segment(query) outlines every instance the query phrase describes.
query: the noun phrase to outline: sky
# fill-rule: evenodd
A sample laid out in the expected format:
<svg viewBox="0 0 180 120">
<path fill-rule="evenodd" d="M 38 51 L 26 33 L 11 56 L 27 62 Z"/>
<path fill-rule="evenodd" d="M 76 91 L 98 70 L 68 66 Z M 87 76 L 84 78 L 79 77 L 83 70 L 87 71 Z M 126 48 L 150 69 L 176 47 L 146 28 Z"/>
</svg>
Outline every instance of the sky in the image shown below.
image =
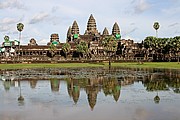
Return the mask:
<svg viewBox="0 0 180 120">
<path fill-rule="evenodd" d="M 159 22 L 160 28 L 158 31 L 158 37 L 171 37 L 180 36 L 180 0 L 0 0 L 0 43 L 4 42 L 4 36 L 7 35 L 9 36 L 11 40 L 19 39 L 19 34 L 17 30 L 17 24 L 20 22 L 24 24 L 24 28 L 22 34 L 21 44 L 27 45 L 32 37 L 35 39 L 39 45 L 43 45 L 47 44 L 50 40 L 50 35 L 54 33 L 58 33 L 60 38 L 60 42 L 62 43 L 66 41 L 66 37 L 69 26 L 72 26 L 74 20 L 76 20 L 78 24 L 80 30 L 80 34 L 84 34 L 84 33 L 87 28 L 87 23 L 90 16 L 92 13 L 95 19 L 98 30 L 101 34 L 106 26 L 110 34 L 112 31 L 113 23 L 117 22 L 120 28 L 121 35 L 123 39 L 132 39 L 136 42 L 140 42 L 148 36 L 155 36 L 155 31 L 153 28 L 153 22 Z"/>
</svg>

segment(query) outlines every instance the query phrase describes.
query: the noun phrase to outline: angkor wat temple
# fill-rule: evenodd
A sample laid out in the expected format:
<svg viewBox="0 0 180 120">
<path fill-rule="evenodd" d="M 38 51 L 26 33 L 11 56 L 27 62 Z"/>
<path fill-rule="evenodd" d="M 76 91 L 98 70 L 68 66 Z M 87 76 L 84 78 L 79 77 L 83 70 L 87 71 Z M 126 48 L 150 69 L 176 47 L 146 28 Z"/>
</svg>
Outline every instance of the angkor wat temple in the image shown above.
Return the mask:
<svg viewBox="0 0 180 120">
<path fill-rule="evenodd" d="M 51 34 L 50 39 L 50 41 L 46 44 L 48 45 L 38 45 L 35 39 L 33 37 L 27 45 L 20 45 L 20 42 L 16 40 L 14 41 L 6 40 L 2 43 L 2 47 L 0 49 L 0 59 L 1 63 L 6 62 L 30 62 L 28 63 L 35 62 L 62 62 L 79 61 L 79 56 L 81 56 L 81 61 L 87 62 L 90 61 L 105 61 L 109 59 L 109 57 L 110 57 L 112 61 L 125 61 L 123 60 L 130 61 L 144 60 L 148 61 L 152 60 L 152 57 L 148 56 L 148 57 L 144 55 L 145 50 L 146 51 L 143 47 L 142 43 L 134 43 L 134 41 L 133 40 L 129 40 L 121 39 L 121 34 L 119 26 L 117 22 L 114 23 L 111 33 L 109 33 L 108 29 L 105 27 L 102 33 L 102 34 L 98 31 L 96 25 L 96 21 L 93 16 L 92 14 L 91 14 L 88 20 L 87 25 L 87 29 L 86 29 L 84 34 L 82 36 L 79 32 L 79 27 L 77 21 L 72 22 L 74 23 L 70 26 L 67 32 L 67 36 L 66 43 L 69 43 L 70 47 L 70 51 L 69 52 L 65 54 L 62 49 L 62 48 L 65 43 L 60 43 L 58 34 Z M 117 42 L 116 47 L 117 49 L 113 52 L 108 52 L 106 53 L 104 48 L 102 44 L 102 40 L 107 37 L 113 37 Z M 78 45 L 82 41 L 86 43 L 88 47 L 88 53 L 84 55 L 81 54 L 83 53 L 77 52 L 77 43 Z M 54 53 L 52 56 L 52 48 Z M 51 45 L 53 45 L 54 49 Z"/>
</svg>

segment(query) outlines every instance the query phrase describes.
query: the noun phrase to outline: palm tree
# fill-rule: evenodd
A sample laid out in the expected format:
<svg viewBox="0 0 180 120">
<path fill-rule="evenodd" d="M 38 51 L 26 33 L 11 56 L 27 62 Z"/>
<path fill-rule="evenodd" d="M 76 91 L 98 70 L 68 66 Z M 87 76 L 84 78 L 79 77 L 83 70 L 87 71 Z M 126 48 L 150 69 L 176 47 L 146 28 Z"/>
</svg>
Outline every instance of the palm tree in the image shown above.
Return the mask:
<svg viewBox="0 0 180 120">
<path fill-rule="evenodd" d="M 24 28 L 24 25 L 22 23 L 18 23 L 17 25 L 17 29 L 19 32 L 19 51 L 20 49 L 20 43 L 21 37 L 21 33 Z M 18 58 L 19 60 L 19 55 Z"/>
<path fill-rule="evenodd" d="M 158 22 L 154 22 L 153 28 L 156 30 L 156 37 L 158 38 L 158 32 L 157 29 L 158 30 L 160 26 Z"/>
<path fill-rule="evenodd" d="M 105 37 L 102 41 L 102 46 L 103 46 L 105 51 L 107 52 L 105 53 L 109 53 L 109 62 L 109 66 L 111 66 L 111 59 L 110 61 L 111 57 L 111 54 L 110 53 L 115 53 L 117 50 L 117 42 L 113 36 L 107 36 L 109 37 Z"/>
<path fill-rule="evenodd" d="M 49 47 L 49 53 L 50 53 L 49 57 L 53 58 L 55 56 L 56 52 L 57 49 L 55 45 L 51 43 Z"/>
<path fill-rule="evenodd" d="M 173 46 L 176 52 L 177 60 L 179 65 L 179 58 L 180 54 L 179 56 L 180 52 L 180 36 L 177 36 L 173 38 L 175 43 L 174 42 L 174 46 Z"/>
<path fill-rule="evenodd" d="M 88 53 L 88 46 L 86 42 L 82 41 L 80 43 L 76 45 L 76 50 L 79 54 L 79 59 L 80 57 L 81 52 L 84 58 L 84 55 Z"/>
<path fill-rule="evenodd" d="M 66 58 L 68 53 L 70 52 L 71 48 L 70 44 L 69 43 L 65 43 L 64 45 L 63 43 L 62 49 L 65 55 L 65 59 Z"/>
<path fill-rule="evenodd" d="M 4 39 L 5 42 L 9 42 L 9 36 L 5 36 Z"/>
</svg>

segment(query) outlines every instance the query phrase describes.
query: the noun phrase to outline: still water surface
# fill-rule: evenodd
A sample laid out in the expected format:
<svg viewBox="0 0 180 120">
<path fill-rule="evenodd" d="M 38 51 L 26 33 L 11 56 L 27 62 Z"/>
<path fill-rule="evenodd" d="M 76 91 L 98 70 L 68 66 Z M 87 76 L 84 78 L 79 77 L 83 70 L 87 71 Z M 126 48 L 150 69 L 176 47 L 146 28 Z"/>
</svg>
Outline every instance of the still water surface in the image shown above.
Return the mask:
<svg viewBox="0 0 180 120">
<path fill-rule="evenodd" d="M 180 70 L 147 69 L 132 69 L 112 68 L 111 70 L 104 68 L 77 68 L 69 69 L 29 69 L 5 71 L 0 71 L 0 120 L 66 120 L 140 120 L 180 120 Z M 18 101 L 20 94 L 24 97 L 24 101 Z"/>
</svg>

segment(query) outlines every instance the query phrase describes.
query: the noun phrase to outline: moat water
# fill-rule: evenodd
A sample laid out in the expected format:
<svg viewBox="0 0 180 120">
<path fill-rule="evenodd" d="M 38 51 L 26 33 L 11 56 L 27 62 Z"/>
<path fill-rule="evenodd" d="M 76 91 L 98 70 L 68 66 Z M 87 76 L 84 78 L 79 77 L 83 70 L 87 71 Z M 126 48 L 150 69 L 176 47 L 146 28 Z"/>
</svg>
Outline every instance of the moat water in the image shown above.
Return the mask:
<svg viewBox="0 0 180 120">
<path fill-rule="evenodd" d="M 107 68 L 76 68 L 52 69 L 33 69 L 11 70 L 0 70 L 0 120 L 121 120 L 180 120 L 180 70 L 164 69 L 136 69 L 114 68 L 109 69 Z M 20 94 L 25 99 L 22 101 L 18 101 Z"/>
</svg>

